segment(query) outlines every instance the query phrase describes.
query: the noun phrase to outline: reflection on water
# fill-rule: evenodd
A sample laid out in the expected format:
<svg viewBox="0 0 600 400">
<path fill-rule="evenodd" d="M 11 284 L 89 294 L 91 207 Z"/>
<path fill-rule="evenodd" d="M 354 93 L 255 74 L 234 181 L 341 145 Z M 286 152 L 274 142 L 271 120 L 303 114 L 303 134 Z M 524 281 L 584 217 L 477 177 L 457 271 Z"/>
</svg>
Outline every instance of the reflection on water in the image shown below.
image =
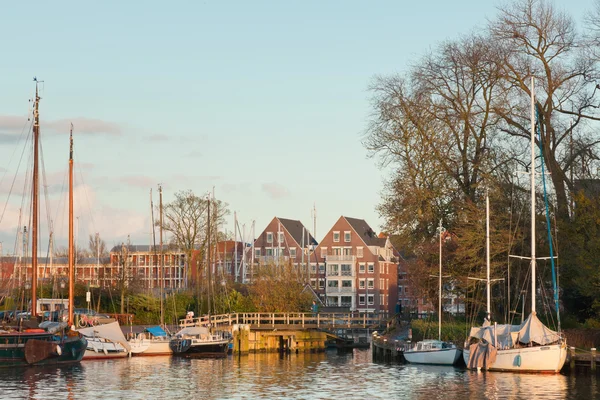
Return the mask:
<svg viewBox="0 0 600 400">
<path fill-rule="evenodd" d="M 352 353 L 340 354 L 333 352 L 314 354 L 297 354 L 281 357 L 277 354 L 261 354 L 221 359 L 189 359 L 165 357 L 135 357 L 131 359 L 87 361 L 75 366 L 0 370 L 0 398 L 65 399 L 105 398 L 110 399 L 279 399 L 328 399 L 333 398 L 354 399 L 451 399 L 591 399 L 600 397 L 595 378 L 588 375 L 534 375 L 503 373 L 478 373 L 450 367 L 388 364 L 371 363 L 371 351 L 356 350 Z"/>
</svg>

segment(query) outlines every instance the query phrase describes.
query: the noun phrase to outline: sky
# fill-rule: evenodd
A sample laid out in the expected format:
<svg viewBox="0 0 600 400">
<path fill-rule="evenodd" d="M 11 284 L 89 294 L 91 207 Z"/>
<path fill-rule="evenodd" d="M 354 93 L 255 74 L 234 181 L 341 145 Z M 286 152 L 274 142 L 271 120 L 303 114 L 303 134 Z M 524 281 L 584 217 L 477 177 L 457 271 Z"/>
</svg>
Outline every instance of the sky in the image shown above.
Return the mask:
<svg viewBox="0 0 600 400">
<path fill-rule="evenodd" d="M 42 226 L 52 219 L 57 245 L 66 244 L 67 231 L 65 186 L 67 177 L 69 123 L 73 122 L 75 141 L 75 193 L 76 241 L 86 248 L 88 235 L 98 232 L 110 248 L 129 239 L 132 244 L 151 244 L 150 189 L 156 206 L 158 184 L 162 184 L 164 203 L 172 201 L 176 192 L 190 190 L 200 197 L 213 190 L 217 199 L 228 203 L 231 214 L 224 229 L 233 232 L 234 212 L 249 241 L 253 222 L 257 236 L 275 216 L 301 221 L 313 232 L 313 206 L 316 210 L 316 237 L 319 241 L 341 215 L 364 219 L 379 233 L 384 222 L 376 210 L 390 168 L 380 168 L 377 158 L 370 158 L 362 142 L 373 109 L 368 87 L 375 77 L 404 73 L 419 58 L 443 42 L 477 30 L 496 14 L 497 1 L 246 1 L 196 1 L 10 2 L 0 14 L 0 238 L 3 254 L 14 253 L 20 209 L 30 209 L 23 199 L 28 158 L 22 155 L 35 88 L 33 77 L 38 77 L 41 96 L 40 113 L 47 202 L 43 200 Z M 560 1 L 553 3 L 579 21 L 594 0 Z"/>
</svg>

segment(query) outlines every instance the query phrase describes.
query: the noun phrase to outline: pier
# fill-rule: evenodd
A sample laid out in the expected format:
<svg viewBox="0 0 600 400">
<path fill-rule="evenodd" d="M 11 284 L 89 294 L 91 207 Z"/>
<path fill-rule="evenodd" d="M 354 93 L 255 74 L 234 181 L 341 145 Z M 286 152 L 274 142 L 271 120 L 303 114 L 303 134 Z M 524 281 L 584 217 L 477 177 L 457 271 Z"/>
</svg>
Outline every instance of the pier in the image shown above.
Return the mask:
<svg viewBox="0 0 600 400">
<path fill-rule="evenodd" d="M 365 313 L 351 312 L 346 313 L 237 313 L 205 316 L 180 320 L 180 327 L 205 326 L 219 330 L 225 330 L 232 333 L 234 354 L 241 354 L 265 352 L 315 352 L 324 351 L 328 341 L 337 342 L 340 346 L 367 345 L 370 340 L 370 332 L 388 324 L 388 313 Z"/>
</svg>

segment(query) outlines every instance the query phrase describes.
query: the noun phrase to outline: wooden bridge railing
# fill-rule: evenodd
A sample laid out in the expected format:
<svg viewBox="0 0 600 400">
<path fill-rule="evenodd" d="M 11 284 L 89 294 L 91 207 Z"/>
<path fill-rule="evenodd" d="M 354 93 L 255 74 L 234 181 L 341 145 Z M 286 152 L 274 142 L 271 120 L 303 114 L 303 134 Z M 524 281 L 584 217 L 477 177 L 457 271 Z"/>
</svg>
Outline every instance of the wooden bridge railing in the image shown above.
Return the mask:
<svg viewBox="0 0 600 400">
<path fill-rule="evenodd" d="M 321 328 L 325 329 L 344 328 L 366 328 L 386 323 L 388 320 L 388 313 L 369 313 L 350 312 L 346 313 L 238 313 L 214 315 L 182 319 L 179 322 L 180 327 L 202 326 L 221 327 L 230 327 L 236 324 L 245 324 L 250 325 L 255 328 L 269 328 L 284 327 L 291 328 L 295 327 L 302 328 Z"/>
</svg>

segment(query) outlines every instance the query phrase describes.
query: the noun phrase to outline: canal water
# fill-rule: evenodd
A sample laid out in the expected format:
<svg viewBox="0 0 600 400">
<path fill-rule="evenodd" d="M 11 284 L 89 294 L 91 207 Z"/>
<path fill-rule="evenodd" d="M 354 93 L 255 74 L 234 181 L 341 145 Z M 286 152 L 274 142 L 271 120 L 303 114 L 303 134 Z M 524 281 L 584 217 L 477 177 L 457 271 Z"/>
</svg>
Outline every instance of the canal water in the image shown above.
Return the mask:
<svg viewBox="0 0 600 400">
<path fill-rule="evenodd" d="M 425 399 L 600 399 L 600 391 L 595 377 L 588 374 L 566 375 L 539 375 L 471 372 L 459 368 L 373 363 L 370 350 L 357 350 L 339 355 L 335 350 L 316 354 L 291 354 L 282 357 L 277 354 L 264 354 L 218 359 L 188 359 L 165 357 L 135 357 L 130 359 L 87 361 L 69 367 L 35 368 L 0 370 L 0 399 L 203 399 Z"/>
</svg>

